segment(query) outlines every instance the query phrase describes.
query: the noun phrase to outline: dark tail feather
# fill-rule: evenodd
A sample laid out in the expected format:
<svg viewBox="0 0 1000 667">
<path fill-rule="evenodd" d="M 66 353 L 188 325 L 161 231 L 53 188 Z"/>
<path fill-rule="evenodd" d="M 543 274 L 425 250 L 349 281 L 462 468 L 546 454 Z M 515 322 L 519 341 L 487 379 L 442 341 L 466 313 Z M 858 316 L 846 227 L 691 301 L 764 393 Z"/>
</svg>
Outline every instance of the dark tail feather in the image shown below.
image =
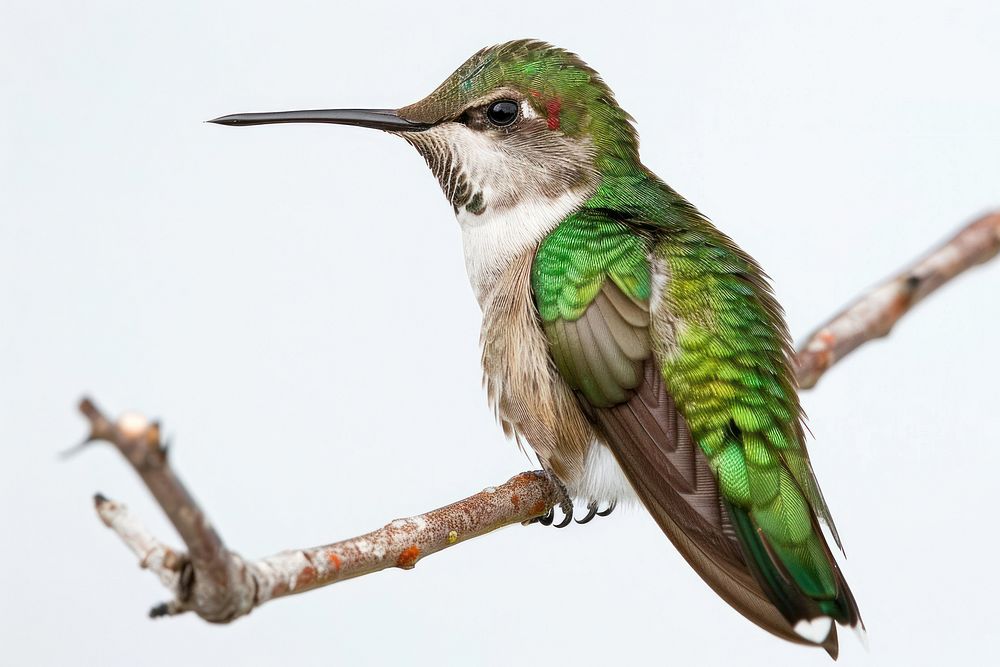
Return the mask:
<svg viewBox="0 0 1000 667">
<path fill-rule="evenodd" d="M 853 627 L 859 625 L 863 628 L 857 604 L 850 589 L 825 540 L 821 540 L 837 583 L 837 595 L 835 599 L 815 600 L 804 594 L 796 584 L 767 540 L 758 530 L 745 510 L 726 503 L 744 549 L 744 557 L 752 573 L 762 589 L 784 618 L 794 627 L 801 621 L 809 621 L 822 617 L 829 617 L 831 621 L 827 636 L 819 643 L 835 661 L 838 656 L 839 648 L 837 630 L 837 623 Z M 813 527 L 818 533 L 820 529 L 818 523 Z"/>
</svg>

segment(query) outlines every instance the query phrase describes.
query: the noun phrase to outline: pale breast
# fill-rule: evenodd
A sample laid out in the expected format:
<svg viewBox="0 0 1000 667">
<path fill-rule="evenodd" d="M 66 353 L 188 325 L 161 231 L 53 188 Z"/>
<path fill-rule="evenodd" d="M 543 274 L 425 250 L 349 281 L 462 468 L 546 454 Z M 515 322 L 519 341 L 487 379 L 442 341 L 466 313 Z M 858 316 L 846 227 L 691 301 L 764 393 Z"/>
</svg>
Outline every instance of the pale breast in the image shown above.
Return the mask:
<svg viewBox="0 0 1000 667">
<path fill-rule="evenodd" d="M 524 253 L 499 274 L 482 298 L 484 314 L 481 339 L 484 380 L 488 395 L 506 432 L 529 444 L 545 467 L 551 470 L 569 487 L 582 476 L 587 451 L 594 437 L 591 427 L 573 394 L 551 362 L 547 339 L 539 324 L 530 288 L 530 274 L 534 249 Z"/>
</svg>

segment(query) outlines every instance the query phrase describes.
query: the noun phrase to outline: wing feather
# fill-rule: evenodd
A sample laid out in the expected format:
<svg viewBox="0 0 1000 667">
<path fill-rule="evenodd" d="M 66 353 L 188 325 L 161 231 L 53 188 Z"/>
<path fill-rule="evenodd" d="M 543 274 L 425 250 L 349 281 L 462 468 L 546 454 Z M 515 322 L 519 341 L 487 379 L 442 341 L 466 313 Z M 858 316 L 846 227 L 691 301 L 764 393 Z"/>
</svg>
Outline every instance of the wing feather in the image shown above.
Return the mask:
<svg viewBox="0 0 1000 667">
<path fill-rule="evenodd" d="M 774 634 L 792 642 L 809 643 L 794 632 L 792 626 L 764 593 L 744 559 L 740 544 L 706 459 L 694 442 L 686 423 L 667 392 L 654 362 L 650 360 L 644 367 L 643 382 L 626 403 L 595 411 L 603 436 L 647 509 L 676 548 L 712 589 L 745 617 Z"/>
<path fill-rule="evenodd" d="M 626 391 L 616 379 L 613 369 L 608 363 L 604 356 L 591 327 L 592 320 L 599 319 L 585 316 L 578 320 L 575 327 L 579 334 L 579 338 L 583 353 L 595 381 L 609 404 L 618 404 L 626 399 Z"/>
<path fill-rule="evenodd" d="M 738 536 L 712 470 L 669 393 L 654 358 L 649 340 L 649 308 L 624 295 L 614 282 L 607 280 L 589 307 L 577 320 L 558 319 L 544 326 L 552 342 L 554 360 L 566 380 L 576 389 L 599 431 L 638 494 L 664 532 L 690 564 L 714 590 L 742 614 L 769 631 L 790 641 L 803 642 L 760 586 L 744 556 Z"/>
<path fill-rule="evenodd" d="M 592 400 L 595 405 L 603 405 L 612 404 L 601 385 L 600 379 L 601 373 L 591 366 L 588 352 L 589 346 L 593 344 L 589 339 L 582 338 L 582 328 L 577 322 L 567 322 L 563 320 L 557 326 L 561 325 L 567 346 L 567 355 L 572 361 L 579 386 Z"/>
<path fill-rule="evenodd" d="M 649 326 L 649 313 L 648 306 L 644 303 L 635 301 L 624 293 L 621 289 L 614 285 L 614 289 L 602 289 L 602 294 L 606 300 L 610 302 L 624 321 L 632 327 L 640 329 Z"/>
<path fill-rule="evenodd" d="M 624 388 L 632 388 L 638 386 L 640 379 L 641 363 L 629 359 L 619 343 L 615 340 L 607 321 L 599 309 L 589 309 L 585 314 L 602 356 L 618 384 Z"/>
<path fill-rule="evenodd" d="M 532 286 L 541 323 L 549 339 L 553 360 L 567 384 L 573 389 L 598 438 L 607 445 L 646 508 L 679 551 L 707 583 L 735 609 L 766 630 L 793 642 L 812 644 L 793 630 L 797 621 L 826 615 L 853 626 L 859 622 L 854 602 L 815 521 L 813 492 L 787 488 L 789 480 L 813 480 L 801 439 L 798 405 L 786 366 L 784 332 L 779 311 L 757 266 L 714 230 L 693 230 L 675 237 L 644 238 L 617 218 L 595 210 L 569 217 L 543 243 L 535 257 Z M 672 300 L 657 301 L 654 314 L 649 303 L 666 284 L 672 299 L 681 294 L 690 310 L 675 314 Z M 825 640 L 817 643 L 836 655 L 837 631 L 833 623 Z M 623 250 L 610 254 L 601 250 L 617 243 Z M 661 338 L 654 353 L 653 331 Z"/>
<path fill-rule="evenodd" d="M 649 357 L 651 350 L 649 339 L 648 329 L 640 329 L 624 320 L 607 295 L 606 292 L 619 290 L 612 284 L 606 284 L 598 294 L 588 311 L 596 307 L 599 311 L 593 316 L 600 316 L 607 325 L 615 342 L 629 359 L 635 361 L 641 361 Z"/>
</svg>

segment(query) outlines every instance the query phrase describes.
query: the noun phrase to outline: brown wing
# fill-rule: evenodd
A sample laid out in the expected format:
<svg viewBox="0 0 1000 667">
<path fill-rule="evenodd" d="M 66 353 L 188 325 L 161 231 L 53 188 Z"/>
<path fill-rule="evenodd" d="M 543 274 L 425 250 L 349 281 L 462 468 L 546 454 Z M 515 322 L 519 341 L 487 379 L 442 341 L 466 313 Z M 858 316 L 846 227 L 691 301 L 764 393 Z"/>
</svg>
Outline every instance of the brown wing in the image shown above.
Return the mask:
<svg viewBox="0 0 1000 667">
<path fill-rule="evenodd" d="M 748 566 L 711 469 L 666 388 L 649 340 L 649 304 L 630 299 L 610 279 L 582 316 L 573 322 L 561 319 L 545 324 L 555 362 L 564 378 L 575 389 L 582 406 L 622 468 L 642 502 L 677 549 L 713 590 L 747 618 L 774 634 L 794 642 L 805 643 L 764 593 Z"/>
</svg>

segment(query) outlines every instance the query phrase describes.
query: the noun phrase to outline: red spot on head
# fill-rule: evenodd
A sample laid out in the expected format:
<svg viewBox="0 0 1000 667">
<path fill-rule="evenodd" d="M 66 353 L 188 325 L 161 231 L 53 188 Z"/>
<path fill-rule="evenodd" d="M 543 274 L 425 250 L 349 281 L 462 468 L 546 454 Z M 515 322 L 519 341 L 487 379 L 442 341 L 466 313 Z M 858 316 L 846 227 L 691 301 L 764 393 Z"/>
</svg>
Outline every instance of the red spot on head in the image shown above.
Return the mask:
<svg viewBox="0 0 1000 667">
<path fill-rule="evenodd" d="M 416 545 L 412 545 L 402 551 L 397 559 L 396 565 L 401 568 L 408 569 L 414 566 L 420 555 L 420 549 Z"/>
<path fill-rule="evenodd" d="M 547 110 L 547 122 L 549 130 L 555 130 L 559 129 L 560 125 L 561 100 L 558 98 L 554 98 L 549 100 L 546 106 Z"/>
<path fill-rule="evenodd" d="M 538 98 L 542 95 L 541 94 L 538 90 L 530 90 L 529 92 L 532 97 Z"/>
</svg>

